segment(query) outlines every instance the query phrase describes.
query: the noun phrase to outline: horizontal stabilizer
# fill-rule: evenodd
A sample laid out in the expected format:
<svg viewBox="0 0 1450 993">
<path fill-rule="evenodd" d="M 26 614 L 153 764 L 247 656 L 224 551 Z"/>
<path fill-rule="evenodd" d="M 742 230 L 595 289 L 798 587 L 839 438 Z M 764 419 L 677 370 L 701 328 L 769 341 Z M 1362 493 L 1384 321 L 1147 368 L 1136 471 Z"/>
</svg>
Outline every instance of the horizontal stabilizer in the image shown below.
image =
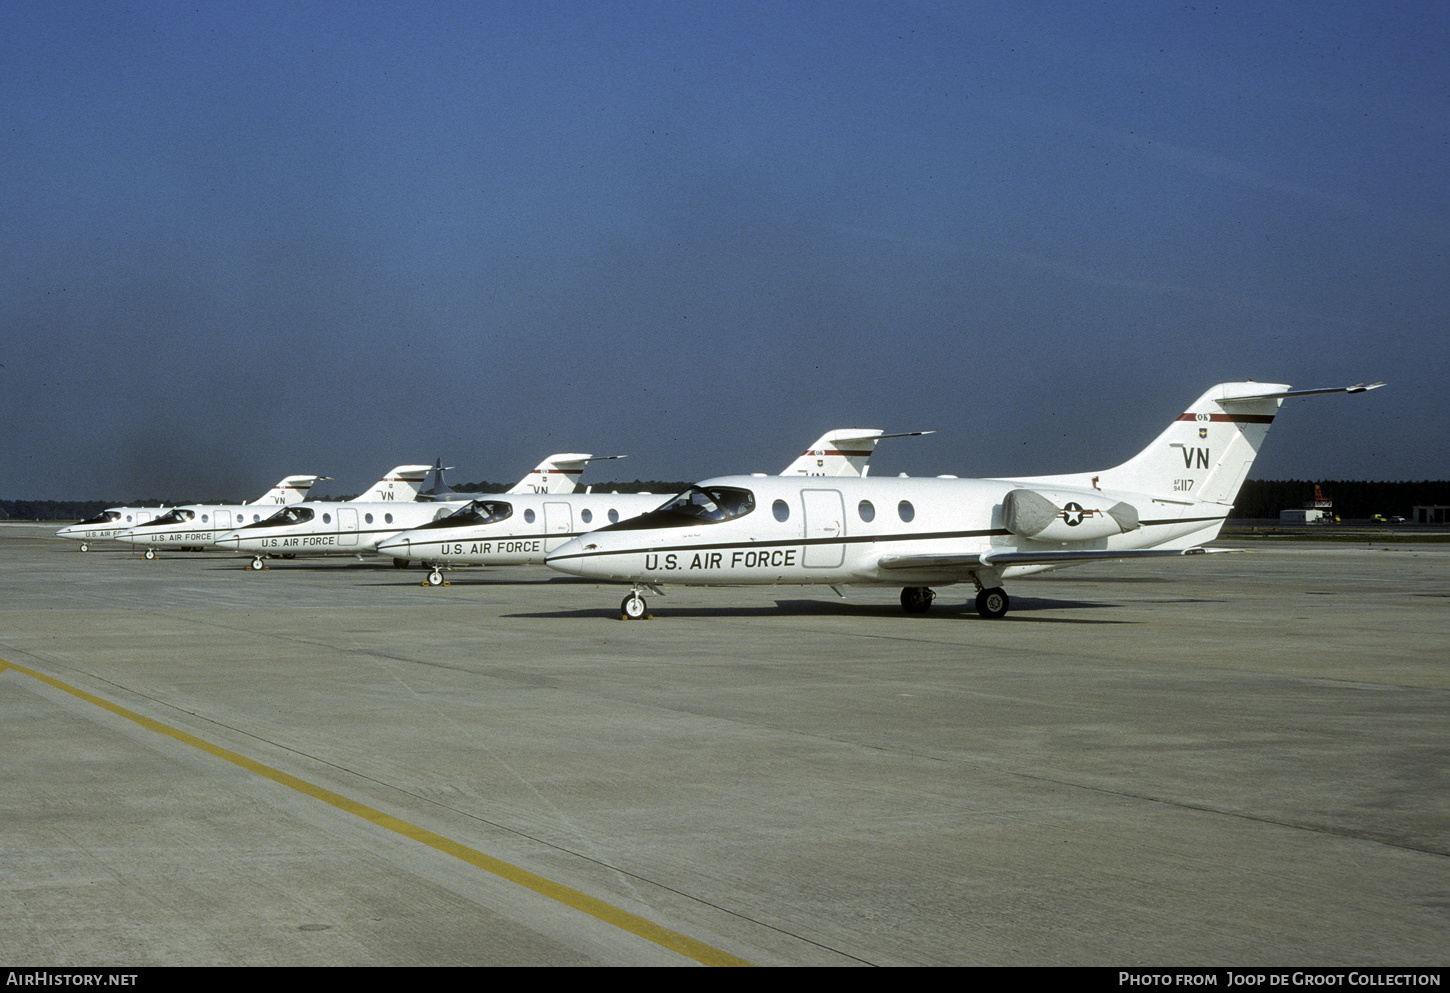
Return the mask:
<svg viewBox="0 0 1450 993">
<path fill-rule="evenodd" d="M 1381 381 L 1371 384 L 1356 384 L 1352 386 L 1336 388 L 1325 388 L 1298 390 L 1287 390 L 1274 392 L 1245 394 L 1231 393 L 1226 391 L 1225 395 L 1218 398 L 1220 403 L 1270 399 L 1279 399 L 1336 393 L 1345 393 L 1352 394 L 1365 392 L 1383 387 L 1385 383 Z M 1238 387 L 1253 387 L 1252 383 L 1232 384 Z"/>
</svg>

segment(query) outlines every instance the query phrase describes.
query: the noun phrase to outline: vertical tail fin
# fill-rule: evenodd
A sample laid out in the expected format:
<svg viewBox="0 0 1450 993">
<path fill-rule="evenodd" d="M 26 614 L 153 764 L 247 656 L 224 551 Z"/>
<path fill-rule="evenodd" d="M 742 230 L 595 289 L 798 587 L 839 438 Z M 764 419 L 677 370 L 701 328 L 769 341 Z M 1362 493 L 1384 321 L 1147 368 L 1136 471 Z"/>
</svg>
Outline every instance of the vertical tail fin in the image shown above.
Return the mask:
<svg viewBox="0 0 1450 993">
<path fill-rule="evenodd" d="M 314 475 L 291 475 L 283 479 L 264 495 L 248 505 L 268 504 L 273 505 L 284 505 L 302 502 L 306 500 L 315 481 L 331 478 Z"/>
<path fill-rule="evenodd" d="M 507 492 L 518 494 L 530 493 L 561 494 L 571 493 L 577 491 L 579 478 L 588 462 L 618 459 L 626 456 L 613 456 L 597 457 L 589 454 L 575 453 L 557 453 L 548 457 Z"/>
<path fill-rule="evenodd" d="M 1126 463 L 1091 476 L 1090 483 L 1094 488 L 1145 493 L 1184 503 L 1208 503 L 1230 508 L 1284 399 L 1325 393 L 1364 392 L 1384 384 L 1292 391 L 1287 385 L 1241 382 L 1219 384 L 1202 395 L 1145 449 Z M 1082 476 L 1074 476 L 1074 481 L 1081 486 Z"/>
<path fill-rule="evenodd" d="M 444 478 L 444 473 L 456 467 L 442 467 L 440 457 L 430 471 L 427 488 L 422 490 L 415 499 L 425 502 L 443 502 L 460 499 L 448 486 Z"/>
<path fill-rule="evenodd" d="M 383 501 L 410 502 L 416 499 L 424 479 L 432 467 L 425 465 L 401 465 L 394 468 L 365 492 L 354 498 L 351 502 L 372 502 Z"/>
<path fill-rule="evenodd" d="M 781 472 L 781 476 L 844 476 L 863 477 L 869 473 L 869 461 L 878 442 L 887 438 L 911 437 L 934 433 L 928 430 L 887 435 L 880 429 L 848 428 L 827 432 Z"/>
</svg>

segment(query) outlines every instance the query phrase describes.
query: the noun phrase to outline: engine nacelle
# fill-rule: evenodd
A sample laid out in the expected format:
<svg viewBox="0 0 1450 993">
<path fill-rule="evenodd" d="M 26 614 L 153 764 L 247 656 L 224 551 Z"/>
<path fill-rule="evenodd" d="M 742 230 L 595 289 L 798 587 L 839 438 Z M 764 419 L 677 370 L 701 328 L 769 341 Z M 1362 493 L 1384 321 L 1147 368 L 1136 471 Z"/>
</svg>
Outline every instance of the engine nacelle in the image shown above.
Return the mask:
<svg viewBox="0 0 1450 993">
<path fill-rule="evenodd" d="M 1067 493 L 1050 495 L 1063 501 L 1061 506 L 1048 496 L 1029 489 L 1015 489 L 1007 493 L 1002 501 L 1003 525 L 1008 531 L 1021 537 L 1040 541 L 1079 542 L 1094 540 L 1134 530 L 1141 526 L 1136 508 L 1124 502 L 1117 502 L 1108 507 L 1094 506 L 1095 501 L 1086 495 Z"/>
</svg>

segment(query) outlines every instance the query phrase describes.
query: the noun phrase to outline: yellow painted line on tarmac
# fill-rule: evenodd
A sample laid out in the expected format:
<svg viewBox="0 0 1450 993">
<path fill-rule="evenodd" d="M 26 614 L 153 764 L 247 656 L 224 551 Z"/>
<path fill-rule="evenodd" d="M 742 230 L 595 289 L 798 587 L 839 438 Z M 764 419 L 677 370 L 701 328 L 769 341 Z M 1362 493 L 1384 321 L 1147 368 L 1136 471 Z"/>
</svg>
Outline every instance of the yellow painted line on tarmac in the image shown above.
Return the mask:
<svg viewBox="0 0 1450 993">
<path fill-rule="evenodd" d="M 93 695 L 47 675 L 0 659 L 0 674 L 10 668 L 151 730 L 193 747 L 491 873 L 705 965 L 716 966 L 748 966 L 752 963 L 673 931 L 610 904 L 355 801 Z"/>
</svg>

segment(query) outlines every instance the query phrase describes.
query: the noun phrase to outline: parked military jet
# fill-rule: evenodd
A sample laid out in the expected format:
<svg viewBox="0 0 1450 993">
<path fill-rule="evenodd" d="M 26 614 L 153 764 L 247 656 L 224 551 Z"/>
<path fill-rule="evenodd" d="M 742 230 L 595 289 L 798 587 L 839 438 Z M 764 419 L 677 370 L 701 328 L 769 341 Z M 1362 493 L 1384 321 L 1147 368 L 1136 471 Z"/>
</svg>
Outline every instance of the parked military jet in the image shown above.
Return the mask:
<svg viewBox="0 0 1450 993">
<path fill-rule="evenodd" d="M 976 609 L 985 619 L 1005 616 L 1011 603 L 1002 583 L 1014 577 L 1093 561 L 1193 554 L 1216 536 L 1284 399 L 1323 393 L 1368 391 L 1384 384 L 1295 391 L 1284 385 L 1243 382 L 1218 384 L 1197 400 L 1139 455 L 1112 469 L 1050 476 L 1004 479 L 907 478 L 831 480 L 727 476 L 700 482 L 653 511 L 576 538 L 547 555 L 547 565 L 569 574 L 633 584 L 620 609 L 628 619 L 647 615 L 641 591 L 666 585 L 811 584 L 900 584 L 902 607 L 910 613 L 929 610 L 937 586 L 969 582 L 977 589 Z"/>
</svg>

